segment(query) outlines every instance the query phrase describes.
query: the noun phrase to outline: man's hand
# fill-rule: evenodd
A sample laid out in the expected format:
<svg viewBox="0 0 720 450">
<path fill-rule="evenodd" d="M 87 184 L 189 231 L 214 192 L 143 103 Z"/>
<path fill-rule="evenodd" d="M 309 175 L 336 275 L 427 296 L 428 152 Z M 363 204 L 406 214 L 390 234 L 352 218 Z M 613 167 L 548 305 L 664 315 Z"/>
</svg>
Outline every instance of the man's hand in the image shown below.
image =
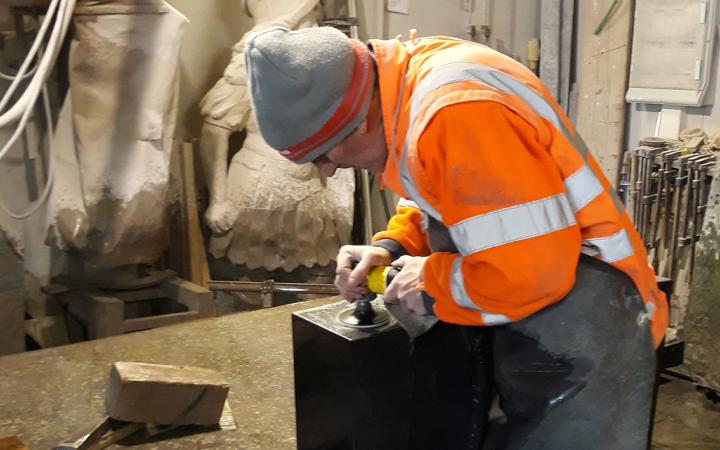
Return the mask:
<svg viewBox="0 0 720 450">
<path fill-rule="evenodd" d="M 233 227 L 237 218 L 237 209 L 230 201 L 224 201 L 222 202 L 211 202 L 205 214 L 205 221 L 214 234 L 219 235 L 224 235 Z"/>
<path fill-rule="evenodd" d="M 378 266 L 388 266 L 391 262 L 391 255 L 386 249 L 378 247 L 359 245 L 347 245 L 340 248 L 337 258 L 337 265 L 335 283 L 344 299 L 351 302 L 357 299 L 368 292 L 365 284 L 367 275 L 370 270 Z"/>
<path fill-rule="evenodd" d="M 425 309 L 422 299 L 421 291 L 417 286 L 422 282 L 423 270 L 427 257 L 413 257 L 405 255 L 399 258 L 391 265 L 400 271 L 399 272 L 385 290 L 383 297 L 385 302 L 390 303 L 399 301 L 404 308 L 422 316 L 431 313 Z"/>
</svg>

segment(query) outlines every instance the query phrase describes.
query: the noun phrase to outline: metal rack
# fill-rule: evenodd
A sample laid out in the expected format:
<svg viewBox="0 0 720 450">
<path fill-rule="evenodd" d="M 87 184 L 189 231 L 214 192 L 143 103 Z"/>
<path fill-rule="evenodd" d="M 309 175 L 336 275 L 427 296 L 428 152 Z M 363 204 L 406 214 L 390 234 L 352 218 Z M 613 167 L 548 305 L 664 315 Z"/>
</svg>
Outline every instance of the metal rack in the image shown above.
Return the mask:
<svg viewBox="0 0 720 450">
<path fill-rule="evenodd" d="M 678 141 L 655 138 L 644 138 L 639 147 L 626 153 L 619 191 L 624 199 L 628 212 L 648 251 L 651 263 L 659 275 L 674 279 L 679 269 L 680 260 L 689 256 L 690 276 L 694 267 L 695 251 L 700 235 L 712 179 L 716 165 L 716 155 L 706 146 L 698 145 L 694 148 L 683 147 Z"/>
</svg>

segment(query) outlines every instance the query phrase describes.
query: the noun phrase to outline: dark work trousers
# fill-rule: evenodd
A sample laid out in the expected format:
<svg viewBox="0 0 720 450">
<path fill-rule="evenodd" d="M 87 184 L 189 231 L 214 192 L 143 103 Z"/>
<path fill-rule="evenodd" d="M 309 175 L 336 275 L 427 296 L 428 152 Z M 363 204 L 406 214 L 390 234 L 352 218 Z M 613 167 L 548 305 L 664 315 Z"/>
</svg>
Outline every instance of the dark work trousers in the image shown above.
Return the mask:
<svg viewBox="0 0 720 450">
<path fill-rule="evenodd" d="M 413 346 L 413 391 L 411 429 L 408 448 L 442 450 L 460 449 L 597 450 L 642 450 L 647 449 L 656 363 L 645 306 L 629 277 L 601 261 L 582 255 L 578 264 L 576 285 L 565 298 L 519 322 L 493 327 L 471 327 L 439 323 L 429 332 L 415 340 Z"/>
</svg>

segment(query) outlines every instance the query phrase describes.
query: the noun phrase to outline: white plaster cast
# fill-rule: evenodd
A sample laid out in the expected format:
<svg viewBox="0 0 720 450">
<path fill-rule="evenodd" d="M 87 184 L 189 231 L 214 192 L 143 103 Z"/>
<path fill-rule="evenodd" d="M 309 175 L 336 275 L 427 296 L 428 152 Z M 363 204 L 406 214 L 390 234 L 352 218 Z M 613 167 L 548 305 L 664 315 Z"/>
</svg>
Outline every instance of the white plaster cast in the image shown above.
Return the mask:
<svg viewBox="0 0 720 450">
<path fill-rule="evenodd" d="M 167 230 L 169 162 L 177 108 L 179 49 L 186 18 L 163 0 L 111 0 L 101 2 L 82 0 L 77 2 L 69 61 L 70 90 L 54 138 L 57 142 L 55 183 L 48 203 L 46 244 L 80 256 L 89 267 L 113 267 L 157 261 L 167 245 Z"/>
<path fill-rule="evenodd" d="M 250 269 L 263 268 L 268 270 L 283 269 L 289 272 L 300 266 L 327 265 L 336 255 L 340 245 L 349 242 L 353 216 L 354 175 L 351 169 L 339 170 L 334 177 L 327 179 L 311 164 L 298 166 L 284 158 L 266 144 L 258 130 L 248 95 L 244 63 L 244 38 L 233 47 L 232 57 L 222 77 L 206 95 L 201 104 L 203 123 L 201 142 L 203 164 L 210 194 L 209 206 L 204 218 L 214 233 L 210 242 L 210 252 L 216 258 L 226 258 L 234 264 L 244 264 Z M 255 22 L 254 30 L 276 25 L 294 29 L 316 25 L 314 14 L 319 0 L 246 0 L 246 9 Z M 228 139 L 231 133 L 245 130 L 246 136 L 242 148 L 234 155 L 228 169 Z"/>
</svg>

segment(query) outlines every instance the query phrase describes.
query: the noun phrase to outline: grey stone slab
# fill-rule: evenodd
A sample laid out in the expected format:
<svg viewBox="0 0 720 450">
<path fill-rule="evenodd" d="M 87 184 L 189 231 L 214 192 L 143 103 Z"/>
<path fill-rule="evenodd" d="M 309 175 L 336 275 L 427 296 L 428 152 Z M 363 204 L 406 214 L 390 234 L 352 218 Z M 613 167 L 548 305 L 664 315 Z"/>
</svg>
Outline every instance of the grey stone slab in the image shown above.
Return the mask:
<svg viewBox="0 0 720 450">
<path fill-rule="evenodd" d="M 685 354 L 687 366 L 698 382 L 713 389 L 720 390 L 720 318 L 720 272 L 719 268 L 720 252 L 720 171 L 714 176 L 700 240 L 697 245 L 695 266 L 684 325 L 684 337 L 687 345 Z"/>
<path fill-rule="evenodd" d="M 116 361 L 126 361 L 202 367 L 220 371 L 230 382 L 229 403 L 237 423 L 237 430 L 203 433 L 150 443 L 135 448 L 172 449 L 202 448 L 225 449 L 268 449 L 279 450 L 295 448 L 295 420 L 291 328 L 291 312 L 336 301 L 332 298 L 186 323 L 167 327 L 0 358 L 0 435 L 17 435 L 32 448 L 48 448 L 86 433 L 105 416 L 104 391 L 111 364 Z"/>
</svg>

